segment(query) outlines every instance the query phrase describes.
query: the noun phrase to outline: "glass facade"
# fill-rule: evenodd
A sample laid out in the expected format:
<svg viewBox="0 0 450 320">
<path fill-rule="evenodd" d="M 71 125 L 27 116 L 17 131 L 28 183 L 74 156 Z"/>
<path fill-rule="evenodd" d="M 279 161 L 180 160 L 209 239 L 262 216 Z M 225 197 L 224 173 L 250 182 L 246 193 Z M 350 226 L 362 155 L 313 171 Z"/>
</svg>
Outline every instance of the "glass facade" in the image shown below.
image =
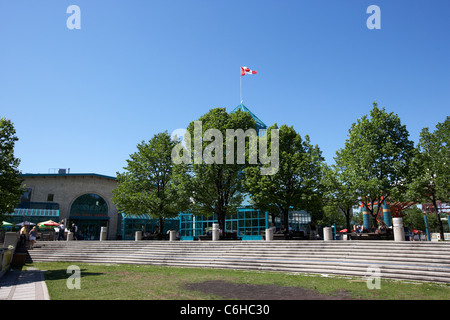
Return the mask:
<svg viewBox="0 0 450 320">
<path fill-rule="evenodd" d="M 225 232 L 234 232 L 243 240 L 262 240 L 266 230 L 270 225 L 272 221 L 272 217 L 267 213 L 248 206 L 239 208 L 237 214 L 228 216 L 225 221 Z M 178 230 L 181 240 L 196 240 L 200 236 L 206 234 L 213 229 L 211 225 L 218 222 L 216 215 L 207 217 L 203 216 L 198 216 L 188 213 L 180 213 L 178 218 L 166 219 L 165 222 L 164 234 L 171 230 Z M 152 219 L 145 215 L 137 216 L 126 216 L 122 213 L 122 239 L 127 240 L 131 240 L 135 238 L 135 232 L 139 230 L 147 232 L 153 233 L 159 224 L 158 219 Z M 311 216 L 305 211 L 292 211 L 289 216 L 289 224 L 293 231 L 305 230 L 311 221 Z M 281 218 L 275 217 L 275 227 L 281 228 Z"/>
<path fill-rule="evenodd" d="M 307 211 L 301 210 L 303 211 L 291 211 L 289 214 L 289 225 L 292 229 L 292 231 L 302 231 L 300 230 L 306 231 L 307 227 L 311 222 L 311 215 L 306 212 Z M 280 217 L 276 217 L 275 220 L 275 225 L 277 229 L 281 228 L 282 224 L 281 219 Z M 269 217 L 269 226 L 272 222 L 272 218 L 270 214 Z"/>
<path fill-rule="evenodd" d="M 154 219 L 147 215 L 125 215 L 123 212 L 121 215 L 122 220 L 121 225 L 122 230 L 121 233 L 123 240 L 135 240 L 135 231 L 142 231 L 143 235 L 148 232 L 148 233 L 152 234 L 159 229 L 159 219 Z M 164 228 L 163 233 L 166 234 L 170 230 L 179 230 L 180 223 L 180 219 L 178 218 L 165 219 L 164 224 Z"/>
<path fill-rule="evenodd" d="M 243 208 L 239 208 L 237 214 L 227 217 L 225 224 L 225 228 L 227 232 L 235 232 L 244 240 L 262 240 L 262 236 L 264 235 L 265 231 L 268 227 L 268 217 L 267 213 L 261 211 L 250 207 Z"/>
<path fill-rule="evenodd" d="M 77 238 L 81 240 L 100 240 L 100 235 L 101 227 L 107 227 L 109 222 L 108 211 L 108 206 L 105 200 L 97 194 L 89 193 L 90 194 L 85 194 L 77 198 L 72 204 L 70 212 L 70 225 L 74 223 L 78 226 Z"/>
<path fill-rule="evenodd" d="M 76 217 L 80 218 L 87 217 L 92 218 L 99 217 L 101 218 L 108 217 L 108 207 L 106 201 L 100 196 L 96 194 L 84 194 L 76 199 L 73 203 L 71 207 L 70 214 L 71 218 Z"/>
</svg>

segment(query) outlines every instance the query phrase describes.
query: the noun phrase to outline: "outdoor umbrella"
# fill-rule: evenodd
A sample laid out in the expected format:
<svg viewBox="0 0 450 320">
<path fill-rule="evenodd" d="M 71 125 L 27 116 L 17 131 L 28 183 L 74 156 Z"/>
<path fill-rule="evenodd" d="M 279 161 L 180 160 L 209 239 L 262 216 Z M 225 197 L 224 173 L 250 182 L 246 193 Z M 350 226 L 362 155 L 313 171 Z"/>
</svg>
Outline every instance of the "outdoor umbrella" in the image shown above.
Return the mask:
<svg viewBox="0 0 450 320">
<path fill-rule="evenodd" d="M 38 227 L 50 227 L 59 226 L 60 224 L 55 222 L 51 220 L 47 220 L 49 221 L 46 221 L 38 223 Z"/>
<path fill-rule="evenodd" d="M 13 224 L 5 221 L 2 221 L 2 225 L 0 227 L 3 228 L 7 228 L 13 226 Z"/>
<path fill-rule="evenodd" d="M 17 226 L 23 227 L 24 225 L 29 226 L 34 226 L 35 224 L 31 222 L 27 221 L 23 221 L 25 222 L 22 222 L 18 224 L 14 225 Z"/>
</svg>

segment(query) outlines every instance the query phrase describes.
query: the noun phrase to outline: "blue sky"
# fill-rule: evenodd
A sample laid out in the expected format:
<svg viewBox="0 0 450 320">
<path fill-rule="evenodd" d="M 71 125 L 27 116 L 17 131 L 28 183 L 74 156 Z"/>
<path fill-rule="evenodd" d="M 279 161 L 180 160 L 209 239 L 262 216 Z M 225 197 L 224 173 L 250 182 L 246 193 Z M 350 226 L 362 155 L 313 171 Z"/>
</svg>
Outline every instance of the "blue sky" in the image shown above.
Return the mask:
<svg viewBox="0 0 450 320">
<path fill-rule="evenodd" d="M 388 111 L 398 114 L 416 143 L 423 126 L 432 128 L 450 114 L 450 1 L 358 0 L 279 0 L 273 1 L 225 0 L 85 0 L 48 0 L 42 1 L 0 0 L 0 116 L 13 120 L 19 139 L 15 153 L 21 160 L 20 170 L 24 173 L 48 173 L 50 168 L 70 168 L 73 173 L 91 172 L 114 176 L 117 171 L 122 171 L 130 154 L 136 151 L 136 145 L 162 131 L 183 128 L 213 107 L 225 107 L 229 112 L 239 104 L 239 67 L 246 66 L 258 71 L 258 75 L 244 76 L 243 81 L 244 104 L 269 126 L 274 123 L 292 125 L 302 136 L 308 133 L 313 143 L 319 145 L 327 162 L 332 163 L 336 151 L 343 147 L 351 124 L 370 111 L 374 100 Z M 381 30 L 371 30 L 366 27 L 367 7 L 373 4 L 381 8 Z M 81 8 L 81 30 L 69 30 L 65 23 L 70 16 L 65 10 L 73 3 Z"/>
</svg>

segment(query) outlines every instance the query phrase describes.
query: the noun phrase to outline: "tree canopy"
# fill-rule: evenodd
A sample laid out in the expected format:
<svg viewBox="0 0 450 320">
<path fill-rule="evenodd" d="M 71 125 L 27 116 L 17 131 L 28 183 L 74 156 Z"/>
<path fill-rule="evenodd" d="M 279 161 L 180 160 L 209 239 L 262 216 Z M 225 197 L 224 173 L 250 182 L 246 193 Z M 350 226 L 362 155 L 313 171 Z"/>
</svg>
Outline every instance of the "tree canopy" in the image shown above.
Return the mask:
<svg viewBox="0 0 450 320">
<path fill-rule="evenodd" d="M 137 145 L 138 151 L 130 155 L 130 159 L 127 162 L 124 173 L 117 173 L 118 186 L 113 191 L 113 200 L 119 211 L 129 215 L 141 215 L 145 214 L 155 218 L 159 219 L 159 230 L 163 233 L 164 227 L 164 219 L 177 216 L 180 211 L 188 204 L 189 198 L 179 196 L 179 190 L 177 184 L 173 183 L 173 169 L 174 165 L 171 156 L 171 150 L 175 146 L 176 142 L 172 140 L 167 132 L 155 134 L 152 139 L 147 142 L 143 141 Z"/>
<path fill-rule="evenodd" d="M 290 210 L 304 210 L 314 215 L 322 212 L 322 202 L 321 166 L 324 160 L 317 145 L 313 146 L 308 135 L 305 135 L 303 139 L 300 134 L 296 132 L 292 126 L 282 125 L 278 132 L 279 138 L 279 167 L 277 172 L 272 175 L 262 175 L 259 167 L 250 167 L 245 170 L 246 179 L 245 186 L 250 195 L 251 202 L 259 209 L 270 212 L 274 216 L 281 214 L 287 231 L 288 229 L 288 219 Z M 278 129 L 276 124 L 268 128 L 267 133 L 267 141 L 271 140 L 272 129 Z M 275 152 L 272 148 L 269 152 Z"/>
<path fill-rule="evenodd" d="M 216 108 L 211 110 L 196 121 L 190 123 L 187 129 L 187 144 L 183 152 L 188 155 L 188 160 L 181 164 L 184 168 L 184 172 L 178 174 L 178 182 L 186 194 L 190 194 L 191 202 L 190 211 L 197 215 L 210 216 L 214 214 L 218 217 L 219 226 L 223 231 L 225 227 L 225 217 L 236 213 L 244 198 L 243 191 L 243 184 L 244 178 L 243 171 L 248 162 L 240 163 L 237 151 L 230 160 L 231 146 L 235 148 L 238 144 L 236 140 L 228 141 L 227 130 L 241 130 L 245 132 L 256 128 L 256 123 L 249 113 L 238 110 L 232 113 L 227 113 L 225 108 Z M 248 160 L 248 141 L 244 150 L 246 159 Z"/>
<path fill-rule="evenodd" d="M 377 219 L 382 209 L 383 201 L 404 199 L 409 179 L 409 166 L 414 155 L 414 143 L 409 138 L 409 134 L 405 125 L 402 125 L 399 117 L 393 113 L 387 113 L 384 108 L 379 109 L 374 101 L 373 108 L 370 112 L 370 116 L 365 115 L 354 123 L 349 130 L 349 136 L 345 143 L 345 147 L 337 151 L 336 160 L 342 170 L 343 176 L 358 197 L 371 214 L 374 225 L 377 226 Z"/>
<path fill-rule="evenodd" d="M 424 128 L 421 132 L 416 155 L 411 166 L 412 180 L 409 186 L 408 194 L 411 200 L 419 202 L 423 202 L 432 203 L 434 207 L 442 240 L 444 238 L 442 221 L 441 221 L 438 202 L 448 202 L 450 199 L 450 117 L 448 116 L 444 122 L 437 124 L 434 132 L 430 132 L 428 127 Z"/>
<path fill-rule="evenodd" d="M 16 204 L 17 204 L 23 194 L 23 189 L 21 186 L 20 172 L 18 168 L 21 160 L 14 156 L 14 150 L 15 144 L 18 140 L 13 123 L 9 120 L 5 118 L 1 118 L 0 121 L 0 224 L 4 219 L 5 215 L 12 213 Z"/>
</svg>

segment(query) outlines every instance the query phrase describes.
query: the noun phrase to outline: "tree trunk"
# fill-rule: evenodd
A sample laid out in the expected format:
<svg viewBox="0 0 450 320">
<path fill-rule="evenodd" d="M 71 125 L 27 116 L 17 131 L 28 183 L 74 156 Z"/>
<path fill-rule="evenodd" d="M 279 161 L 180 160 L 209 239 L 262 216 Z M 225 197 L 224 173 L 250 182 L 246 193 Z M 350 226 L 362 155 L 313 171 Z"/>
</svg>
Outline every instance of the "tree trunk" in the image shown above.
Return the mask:
<svg viewBox="0 0 450 320">
<path fill-rule="evenodd" d="M 284 225 L 285 229 L 284 233 L 287 234 L 289 231 L 289 209 L 285 209 L 284 211 L 283 209 L 283 219 L 282 221 Z"/>
<path fill-rule="evenodd" d="M 442 221 L 441 220 L 439 211 L 436 200 L 433 196 L 432 198 L 432 202 L 435 209 L 435 211 L 439 227 L 440 234 L 440 238 L 443 240 L 445 239 L 444 234 Z"/>
<path fill-rule="evenodd" d="M 223 233 L 225 230 L 225 222 L 226 214 L 224 212 L 220 212 L 217 216 L 218 216 L 218 220 L 219 228 Z"/>
<path fill-rule="evenodd" d="M 350 209 L 345 210 L 345 214 L 346 222 L 347 232 L 351 232 L 352 229 L 350 223 L 351 218 L 350 220 L 351 207 Z"/>
<path fill-rule="evenodd" d="M 159 217 L 159 230 L 161 235 L 164 234 L 164 219 L 163 217 Z"/>
</svg>

